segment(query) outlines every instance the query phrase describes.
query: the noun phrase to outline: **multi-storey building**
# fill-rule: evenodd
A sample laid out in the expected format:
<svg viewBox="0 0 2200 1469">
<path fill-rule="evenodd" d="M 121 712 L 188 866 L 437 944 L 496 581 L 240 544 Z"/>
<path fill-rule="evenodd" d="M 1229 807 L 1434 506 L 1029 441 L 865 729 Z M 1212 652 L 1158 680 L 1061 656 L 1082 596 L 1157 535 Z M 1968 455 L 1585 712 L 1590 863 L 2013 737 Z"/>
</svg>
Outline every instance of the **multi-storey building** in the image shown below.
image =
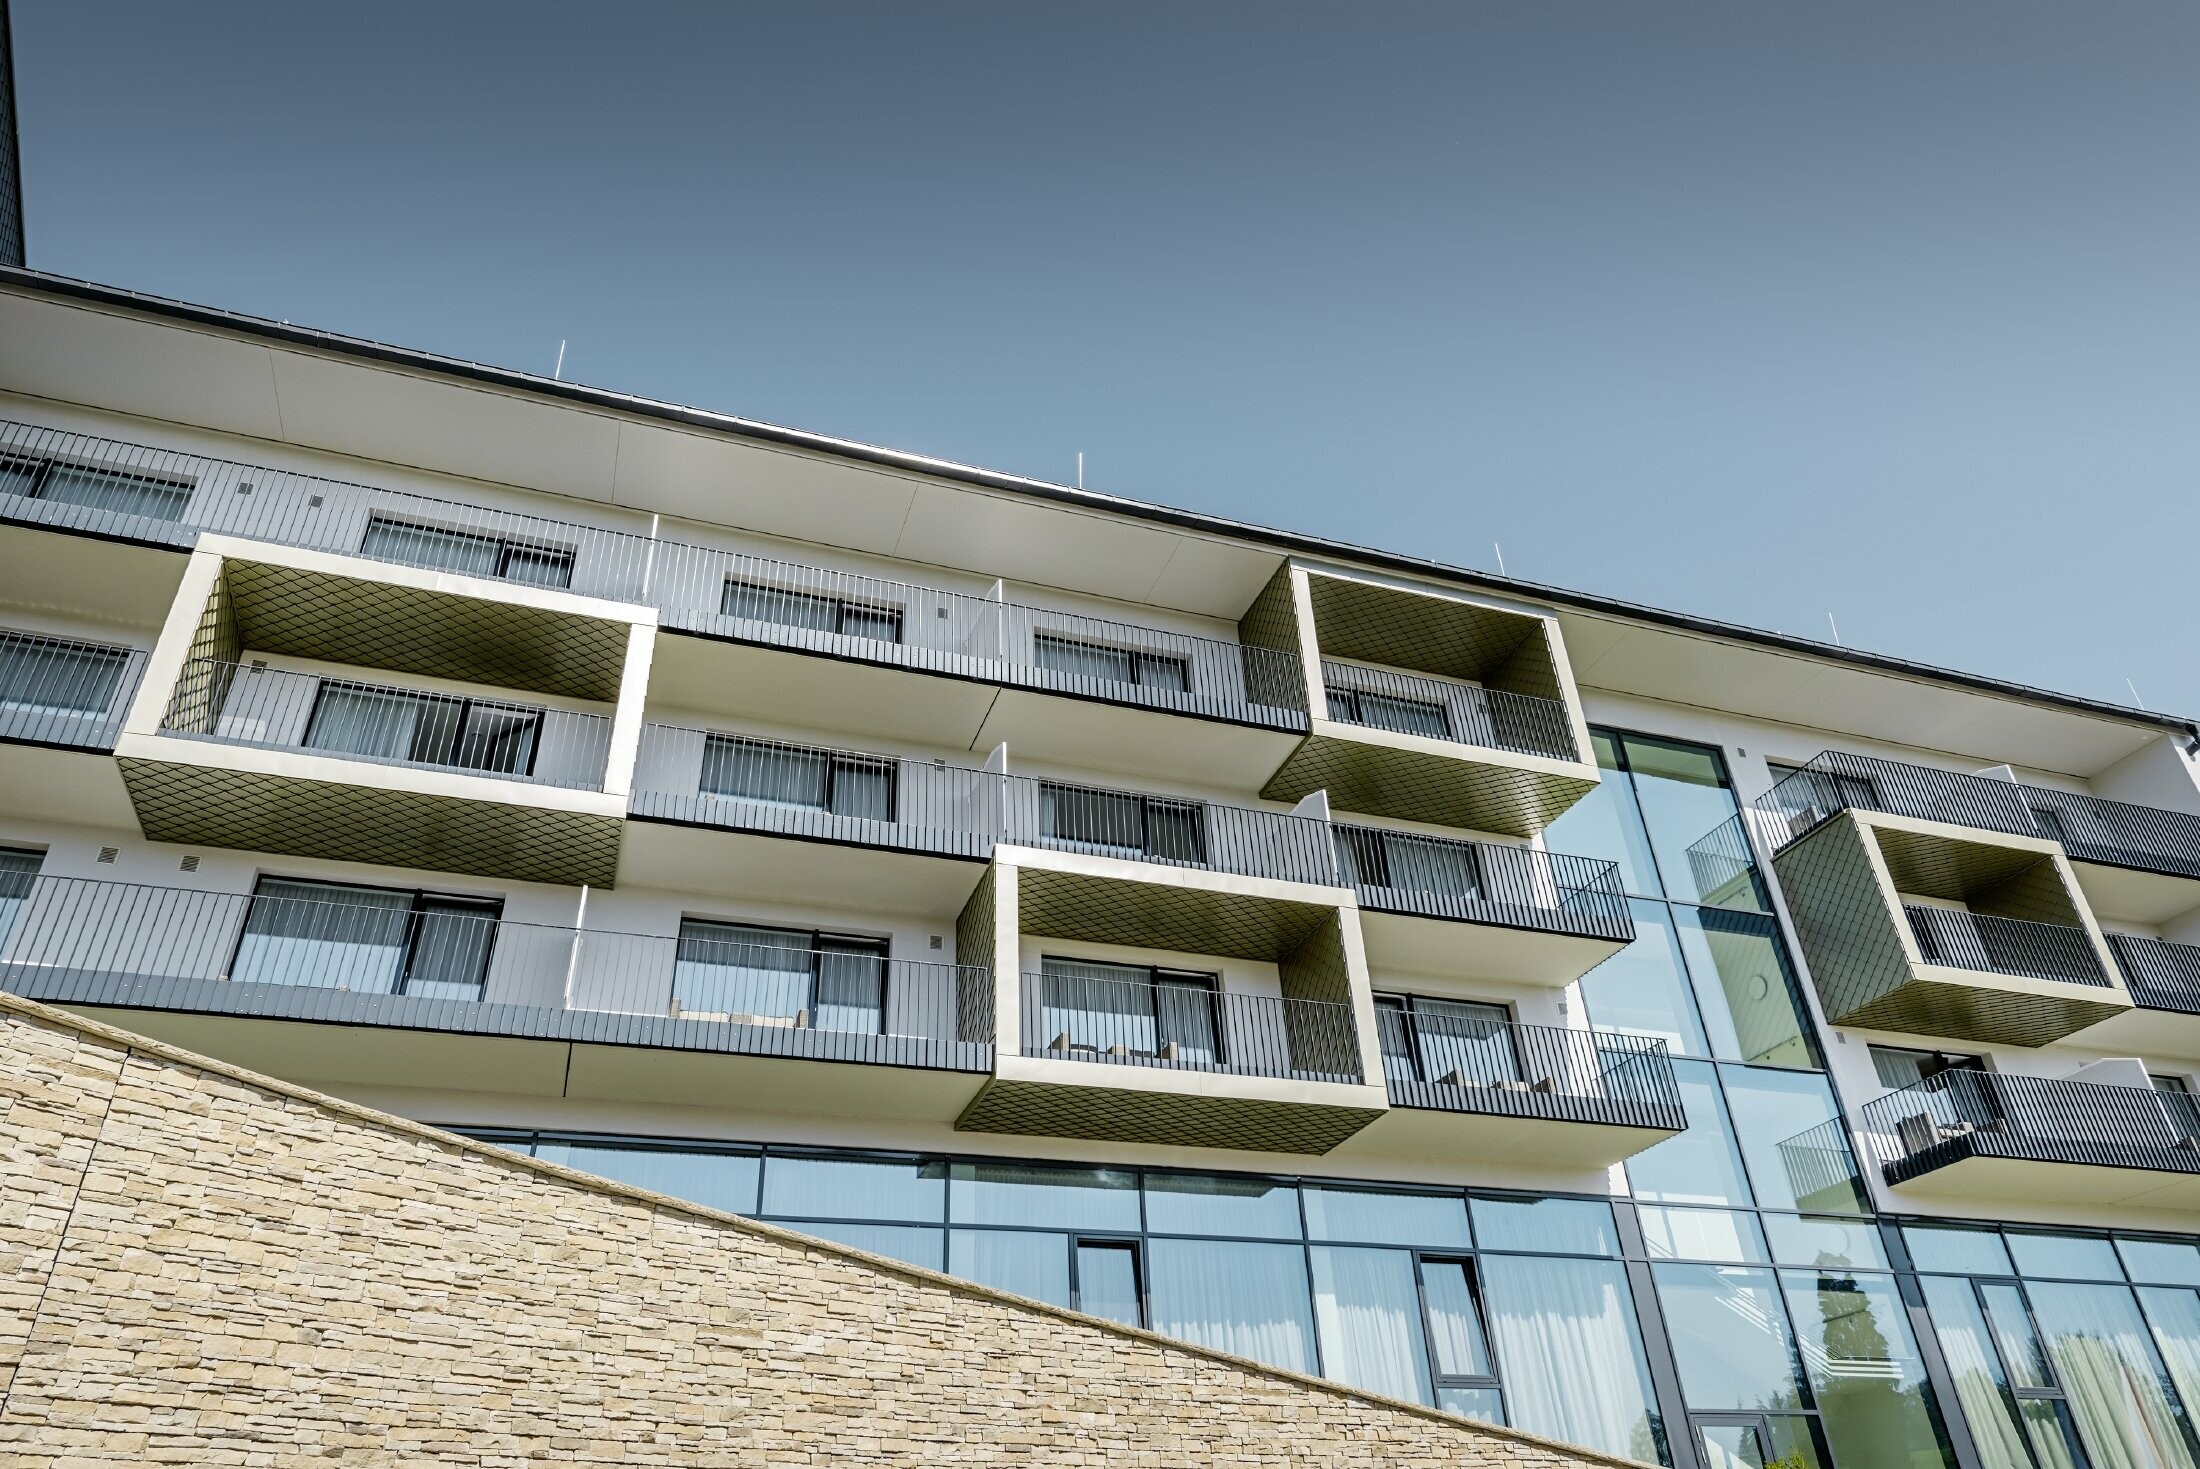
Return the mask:
<svg viewBox="0 0 2200 1469">
<path fill-rule="evenodd" d="M 20 271 L 0 272 L 0 986 L 278 1075 L 620 1178 L 1240 1354 L 1682 1469 L 1778 1464 L 1833 1469 L 2200 1469 L 2200 737 L 2191 722 Z"/>
</svg>

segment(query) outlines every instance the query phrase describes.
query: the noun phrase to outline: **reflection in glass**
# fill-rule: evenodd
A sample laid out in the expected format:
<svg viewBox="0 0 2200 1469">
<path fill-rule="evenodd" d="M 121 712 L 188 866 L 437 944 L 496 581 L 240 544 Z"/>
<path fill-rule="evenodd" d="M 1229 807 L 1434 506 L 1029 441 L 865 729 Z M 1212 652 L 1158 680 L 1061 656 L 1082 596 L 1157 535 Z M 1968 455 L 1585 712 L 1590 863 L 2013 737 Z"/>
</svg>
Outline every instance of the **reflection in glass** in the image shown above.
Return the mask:
<svg viewBox="0 0 2200 1469">
<path fill-rule="evenodd" d="M 1652 1266 L 1687 1404 L 1695 1410 L 1797 1410 L 1804 1406 L 1797 1355 L 1771 1270 L 1663 1263 Z"/>
<path fill-rule="evenodd" d="M 546 1141 L 537 1146 L 535 1155 L 545 1160 L 703 1206 L 733 1213 L 754 1215 L 757 1207 L 758 1157 L 745 1154 L 724 1154 L 586 1143 Z"/>
<path fill-rule="evenodd" d="M 1618 1255 L 1619 1249 L 1610 1206 L 1601 1200 L 1552 1198 L 1542 1199 L 1477 1197 L 1473 1201 L 1475 1227 L 1484 1248 L 1589 1255 Z"/>
<path fill-rule="evenodd" d="M 2200 1250 L 2192 1242 L 2127 1238 L 2118 1238 L 2116 1246 L 2131 1280 L 2145 1283 L 2200 1286 Z"/>
<path fill-rule="evenodd" d="M 1674 1068 L 1689 1127 L 1634 1157 L 1625 1166 L 1633 1194 L 1639 1199 L 1681 1203 L 1749 1205 L 1751 1199 L 1711 1063 L 1699 1061 L 1677 1061 Z"/>
<path fill-rule="evenodd" d="M 1798 1068 L 1816 1068 L 1821 1064 L 1769 915 L 1682 906 L 1671 911 L 1714 1057 Z"/>
<path fill-rule="evenodd" d="M 1655 1409 L 1639 1331 L 1623 1266 L 1617 1261 L 1484 1254 L 1478 1261 L 1491 1345 L 1509 1392 L 1511 1424 L 1524 1430 L 1649 1463 L 1665 1462 L 1663 1429 Z"/>
<path fill-rule="evenodd" d="M 1667 904 L 1637 899 L 1629 903 L 1637 939 L 1585 975 L 1579 983 L 1590 1019 L 1596 1029 L 1661 1038 L 1676 1055 L 1705 1056 L 1711 1051 L 1692 999 L 1679 943 Z"/>
<path fill-rule="evenodd" d="M 1110 1232 L 1135 1232 L 1139 1227 L 1139 1206 L 1135 1175 L 1127 1170 L 1069 1168 L 1011 1162 L 981 1162 L 952 1164 L 949 1187 L 951 1217 L 954 1222 L 1049 1227 Z"/>
<path fill-rule="evenodd" d="M 1087 1313 L 1134 1327 L 1142 1324 L 1144 1319 L 1140 1301 L 1136 1250 L 1127 1242 L 1085 1241 L 1077 1246 L 1076 1306 Z"/>
<path fill-rule="evenodd" d="M 1311 1238 L 1441 1248 L 1466 1248 L 1470 1243 L 1466 1206 L 1458 1196 L 1306 1185 L 1303 1190 L 1308 1234 Z"/>
<path fill-rule="evenodd" d="M 2116 1251 L 2107 1239 L 2095 1236 L 2008 1230 L 2003 1236 L 2020 1276 L 2103 1281 L 2122 1281 L 2123 1275 Z"/>
<path fill-rule="evenodd" d="M 1921 1282 L 1933 1324 L 1961 1410 L 1987 1469 L 2034 1469 L 2025 1449 L 2025 1431 L 2017 1415 L 2017 1405 L 1998 1355 L 1989 1341 L 1969 1280 L 1927 1276 Z M 2041 1468 L 2069 1469 L 2066 1458 L 2062 1463 L 2046 1460 Z"/>
<path fill-rule="evenodd" d="M 762 1210 L 768 1216 L 940 1221 L 944 1202 L 944 1167 L 920 1161 L 786 1155 L 774 1153 L 765 1169 Z"/>
<path fill-rule="evenodd" d="M 2097 1464 L 2193 1469 L 2196 1463 L 2191 1427 L 2143 1323 L 2129 1287 L 2036 1282 L 2027 1288 L 2033 1312 L 2090 1457 Z"/>
<path fill-rule="evenodd" d="M 1591 741 L 1600 770 L 1601 782 L 1544 829 L 1547 849 L 1618 862 L 1624 892 L 1656 897 L 1662 892 L 1629 775 L 1621 768 L 1618 737 L 1609 732 L 1591 731 Z"/>
<path fill-rule="evenodd" d="M 1912 1469 L 1953 1463 L 1934 1397 L 1892 1276 L 1786 1271 L 1780 1275 L 1823 1429 L 1837 1461 L 1843 1464 L 1901 1466 Z"/>
<path fill-rule="evenodd" d="M 799 1222 L 787 1227 L 867 1252 L 934 1270 L 943 1269 L 942 1231 L 938 1229 L 887 1224 Z"/>
<path fill-rule="evenodd" d="M 1198 1234 L 1296 1240 L 1301 1236 L 1297 1190 L 1292 1184 L 1245 1176 L 1153 1173 L 1147 1176 L 1145 1186 L 1148 1229 L 1158 1233 Z"/>
<path fill-rule="evenodd" d="M 1775 1261 L 1781 1264 L 1836 1268 L 1887 1269 L 1890 1264 L 1875 1221 L 1832 1217 L 1766 1214 L 1762 1219 Z"/>
<path fill-rule="evenodd" d="M 948 1273 L 1065 1308 L 1071 1305 L 1068 1237 L 1058 1233 L 1019 1231 L 956 1229 L 949 1234 Z"/>
<path fill-rule="evenodd" d="M 1827 1079 L 1821 1074 L 1729 1066 L 1720 1068 L 1729 1110 L 1761 1207 L 1842 1213 L 1865 1213 L 1868 1206 Z"/>
<path fill-rule="evenodd" d="M 1149 1240 L 1150 1294 L 1153 1330 L 1288 1370 L 1311 1371 L 1313 1334 L 1302 1249 L 1294 1246 L 1183 1239 Z"/>
<path fill-rule="evenodd" d="M 1922 1225 L 1904 1225 L 1902 1234 L 1913 1263 L 1918 1270 L 1979 1275 L 2009 1275 L 2015 1272 L 1999 1234 L 1988 1230 Z"/>
<path fill-rule="evenodd" d="M 1770 1257 L 1757 1216 L 1752 1212 L 1705 1209 L 1684 1209 L 1642 1204 L 1637 1210 L 1648 1256 L 1653 1259 L 1738 1263 L 1767 1263 Z"/>
<path fill-rule="evenodd" d="M 1630 734 L 1621 737 L 1632 782 L 1667 898 L 1696 903 L 1710 898 L 1689 855 L 1689 847 L 1737 814 L 1738 806 L 1725 781 L 1722 761 L 1714 748 Z M 1754 889 L 1722 882 L 1718 895 L 1732 901 L 1731 894 L 1745 890 L 1754 906 Z"/>
<path fill-rule="evenodd" d="M 1315 1315 L 1326 1375 L 1351 1386 L 1411 1401 L 1432 1402 L 1427 1347 L 1412 1253 L 1403 1250 L 1327 1247 L 1311 1249 Z"/>
</svg>

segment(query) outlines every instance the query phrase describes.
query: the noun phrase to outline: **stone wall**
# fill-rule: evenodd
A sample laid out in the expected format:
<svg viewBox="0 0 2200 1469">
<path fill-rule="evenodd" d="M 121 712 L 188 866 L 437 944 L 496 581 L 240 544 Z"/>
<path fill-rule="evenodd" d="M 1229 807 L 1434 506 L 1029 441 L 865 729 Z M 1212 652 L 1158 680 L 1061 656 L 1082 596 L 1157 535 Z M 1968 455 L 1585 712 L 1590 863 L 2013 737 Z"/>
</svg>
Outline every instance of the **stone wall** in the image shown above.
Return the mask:
<svg viewBox="0 0 2200 1469">
<path fill-rule="evenodd" d="M 543 1462 L 664 1466 L 954 1464 L 1317 1466 L 1455 1465 L 1550 1469 L 1624 1462 L 1269 1370 L 514 1155 L 193 1056 L 6 995 L 0 1002 L 0 1466 L 122 1464 L 512 1466 Z"/>
</svg>

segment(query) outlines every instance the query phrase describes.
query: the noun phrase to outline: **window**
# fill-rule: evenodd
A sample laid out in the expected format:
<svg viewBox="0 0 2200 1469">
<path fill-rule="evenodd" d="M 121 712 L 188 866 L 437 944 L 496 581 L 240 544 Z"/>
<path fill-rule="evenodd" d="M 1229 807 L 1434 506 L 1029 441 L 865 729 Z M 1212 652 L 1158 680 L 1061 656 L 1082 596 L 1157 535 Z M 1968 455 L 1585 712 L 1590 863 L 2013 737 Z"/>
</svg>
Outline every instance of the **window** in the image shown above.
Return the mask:
<svg viewBox="0 0 2200 1469">
<path fill-rule="evenodd" d="M 1192 1065 L 1215 1065 L 1223 1060 L 1218 981 L 1215 975 L 1138 966 L 1043 957 L 1041 1035 L 1043 1048 L 1056 1053 L 1082 1054 L 1083 1059 L 1144 1059 Z"/>
<path fill-rule="evenodd" d="M 727 616 L 895 644 L 903 642 L 903 609 L 821 594 L 796 591 L 729 577 L 722 588 L 721 613 Z"/>
<path fill-rule="evenodd" d="M 1399 1078 L 1455 1086 L 1525 1086 L 1508 1009 L 1502 1005 L 1411 996 L 1378 995 L 1376 1001 L 1386 1069 Z"/>
<path fill-rule="evenodd" d="M 1093 681 L 1125 684 L 1173 692 L 1189 692 L 1189 659 L 1140 649 L 1118 648 L 1047 633 L 1035 635 L 1035 658 L 1038 668 Z"/>
<path fill-rule="evenodd" d="M 1442 703 L 1392 694 L 1382 694 L 1327 684 L 1325 691 L 1329 717 L 1340 722 L 1441 739 L 1451 739 L 1452 731 L 1448 712 Z"/>
<path fill-rule="evenodd" d="M 1347 885 L 1424 893 L 1477 901 L 1482 897 L 1481 858 L 1475 847 L 1468 843 L 1358 826 L 1334 827 L 1336 847 Z"/>
<path fill-rule="evenodd" d="M 1310 1251 L 1316 1324 L 1328 1376 L 1358 1387 L 1492 1421 L 1504 1421 L 1503 1405 L 1485 1331 L 1472 1259 L 1379 1248 L 1317 1247 Z"/>
<path fill-rule="evenodd" d="M 2039 835 L 2050 840 L 2067 845 L 2067 834 L 2061 815 L 2050 808 L 2032 807 L 2031 814 Z"/>
<path fill-rule="evenodd" d="M 532 774 L 544 716 L 542 709 L 473 699 L 412 693 L 334 680 L 319 683 L 304 742 L 305 747 L 348 755 L 524 777 Z"/>
<path fill-rule="evenodd" d="M 451 529 L 389 517 L 378 512 L 371 514 L 359 553 L 367 557 L 550 588 L 570 587 L 576 554 L 572 548 L 518 540 L 484 533 Z"/>
<path fill-rule="evenodd" d="M 1915 1085 L 1949 1070 L 1983 1071 L 1987 1068 L 1979 1056 L 1872 1045 L 1869 1050 L 1879 1082 L 1891 1091 Z"/>
<path fill-rule="evenodd" d="M 9 457 L 0 459 L 0 491 L 54 504 L 74 506 L 171 522 L 180 520 L 191 496 L 192 483 L 128 471 Z"/>
<path fill-rule="evenodd" d="M 895 762 L 884 758 L 827 751 L 731 736 L 711 735 L 704 745 L 699 788 L 705 794 L 816 810 L 890 823 L 895 818 Z"/>
<path fill-rule="evenodd" d="M 680 927 L 671 1006 L 677 1016 L 830 1031 L 878 1034 L 884 1029 L 888 943 L 881 939 L 685 918 Z"/>
<path fill-rule="evenodd" d="M 18 632 L 0 632 L 0 707 L 35 712 L 106 716 L 113 708 L 129 655 L 125 649 L 73 642 Z"/>
<path fill-rule="evenodd" d="M 1152 1330 L 1284 1369 L 1303 1372 L 1312 1371 L 1314 1335 L 1303 1245 L 1201 1239 L 1151 1238 L 1145 1260 Z"/>
<path fill-rule="evenodd" d="M 1145 1325 L 1138 1244 L 1130 1240 L 1079 1239 L 1075 1245 L 1070 1286 L 1071 1308 L 1137 1328 Z"/>
<path fill-rule="evenodd" d="M 7 941 L 28 901 L 42 862 L 42 853 L 22 849 L 0 848 L 0 951 L 4 951 Z"/>
<path fill-rule="evenodd" d="M 262 878 L 255 889 L 229 973 L 233 981 L 408 995 L 419 998 L 477 1001 L 482 998 L 501 918 L 501 900 L 311 881 Z"/>
<path fill-rule="evenodd" d="M 545 1142 L 536 1146 L 536 1157 L 708 1207 L 741 1214 L 756 1213 L 759 1160 L 753 1153 L 704 1151 L 693 1148 L 650 1147 L 608 1142 Z"/>
<path fill-rule="evenodd" d="M 1042 781 L 1039 786 L 1041 836 L 1051 841 L 1082 850 L 1198 865 L 1205 862 L 1205 806 L 1202 802 L 1109 791 Z"/>
</svg>

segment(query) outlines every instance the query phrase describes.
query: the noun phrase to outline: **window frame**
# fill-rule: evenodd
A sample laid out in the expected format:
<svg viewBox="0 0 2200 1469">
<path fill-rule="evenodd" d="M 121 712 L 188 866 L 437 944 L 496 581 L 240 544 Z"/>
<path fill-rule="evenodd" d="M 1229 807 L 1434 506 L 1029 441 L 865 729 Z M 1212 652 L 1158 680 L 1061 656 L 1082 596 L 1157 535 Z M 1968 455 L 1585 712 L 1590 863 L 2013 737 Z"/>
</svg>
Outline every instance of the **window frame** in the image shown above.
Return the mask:
<svg viewBox="0 0 2200 1469">
<path fill-rule="evenodd" d="M 682 912 L 674 939 L 674 971 L 670 999 L 672 1006 L 680 1003 L 678 970 L 679 946 L 687 940 L 689 924 L 735 927 L 804 938 L 801 951 L 809 956 L 806 978 L 805 1002 L 798 1013 L 808 1017 L 808 1024 L 789 1028 L 818 1033 L 819 989 L 825 957 L 838 951 L 827 948 L 828 941 L 844 944 L 849 955 L 875 956 L 878 965 L 879 987 L 875 1030 L 823 1032 L 827 1033 L 886 1035 L 892 984 L 891 936 L 859 934 L 838 930 L 810 929 Z M 701 940 L 726 944 L 730 947 L 766 947 L 754 945 L 737 945 L 728 940 Z M 713 1012 L 698 1010 L 690 1013 L 705 1015 Z"/>
<path fill-rule="evenodd" d="M 1040 777 L 1038 781 L 1040 836 L 1069 849 L 1101 855 L 1129 855 L 1136 859 L 1204 867 L 1209 864 L 1209 803 L 1200 799 L 1115 790 Z M 1137 846 L 1109 842 L 1048 830 L 1050 815 L 1060 809 L 1060 803 L 1048 801 L 1049 794 L 1100 798 L 1100 802 L 1119 801 L 1135 807 L 1137 815 Z M 1156 852 L 1154 837 L 1156 809 L 1187 813 L 1194 849 L 1190 857 Z"/>
<path fill-rule="evenodd" d="M 1402 1017 L 1400 1029 L 1407 1048 L 1405 1055 L 1411 1066 L 1410 1081 L 1425 1085 L 1473 1085 L 1471 1081 L 1448 1083 L 1429 1075 L 1420 1048 L 1417 999 L 1442 1004 L 1479 1006 L 1499 1012 L 1505 1018 L 1495 1023 L 1502 1026 L 1506 1049 L 1512 1064 L 1513 1076 L 1494 1080 L 1525 1081 L 1528 1070 L 1521 1049 L 1516 1008 L 1510 1002 L 1482 999 L 1462 999 L 1445 996 L 1427 996 L 1407 991 L 1374 991 L 1372 998 L 1378 1017 L 1378 1050 L 1385 1061 L 1395 1053 L 1382 1049 L 1379 1016 L 1385 1009 Z"/>
<path fill-rule="evenodd" d="M 310 885 L 324 889 L 406 896 L 404 948 L 390 994 L 406 996 L 414 980 L 423 926 L 423 901 L 446 903 L 455 908 L 473 907 L 489 910 L 489 940 L 482 952 L 479 976 L 475 981 L 476 1003 L 486 999 L 486 981 L 493 965 L 504 916 L 505 898 L 444 892 L 436 889 L 400 887 L 257 872 L 240 926 L 222 973 L 225 978 L 235 974 L 246 938 L 251 936 L 252 911 L 263 896 L 263 886 L 269 881 Z M 271 899 L 280 903 L 299 899 Z"/>
<path fill-rule="evenodd" d="M 1206 1069 L 1227 1069 L 1231 1050 L 1227 1029 L 1221 973 L 1179 969 L 1164 965 L 1139 964 L 1042 953 L 1040 957 L 1041 998 L 1039 1007 L 1042 1017 L 1049 1007 L 1043 986 L 1056 978 L 1075 979 L 1048 973 L 1047 963 L 1108 967 L 1145 972 L 1146 1017 L 1153 1024 L 1154 1048 L 1152 1054 L 1129 1053 L 1139 1060 L 1171 1065 L 1185 1064 L 1181 1060 L 1164 1056 L 1164 1049 L 1181 1039 L 1167 1034 L 1160 994 L 1164 984 L 1184 989 L 1204 991 L 1212 1045 L 1212 1059 L 1194 1064 Z M 1072 1039 L 1069 1052 L 1087 1051 L 1097 1058 L 1106 1059 L 1109 1053 L 1106 1047 Z"/>
<path fill-rule="evenodd" d="M 772 625 L 903 646 L 906 641 L 906 607 L 781 586 L 728 572 L 720 586 L 719 615 Z M 769 618 L 748 616 L 728 609 L 727 603 L 736 589 L 832 609 L 831 626 L 813 628 L 804 624 Z M 851 613 L 890 624 L 894 635 L 891 639 L 881 639 L 867 632 L 851 632 L 848 627 Z"/>
<path fill-rule="evenodd" d="M 1096 652 L 1120 656 L 1128 660 L 1130 678 L 1103 681 L 1164 692 L 1189 693 L 1193 690 L 1192 659 L 1187 655 L 1172 654 L 1129 645 L 1078 637 L 1057 631 L 1034 630 L 1034 665 L 1046 671 L 1073 677 L 1091 677 L 1048 666 L 1043 660 L 1042 650 L 1050 645 L 1083 653 Z M 1174 668 L 1181 674 L 1182 686 L 1147 682 L 1144 675 L 1149 666 Z"/>
<path fill-rule="evenodd" d="M 172 479 L 162 475 L 144 474 L 107 465 L 93 464 L 29 454 L 0 452 L 0 470 L 14 468 L 30 470 L 30 481 L 24 490 L 14 492 L 18 497 L 47 504 L 71 504 L 49 499 L 46 493 L 57 471 L 69 471 L 98 476 L 127 484 L 148 486 L 178 492 L 176 512 L 172 517 L 146 515 L 139 511 L 109 511 L 104 513 L 126 514 L 167 524 L 182 524 L 198 485 L 196 479 Z"/>
<path fill-rule="evenodd" d="M 1408 696 L 1354 688 L 1324 681 L 1324 701 L 1329 717 L 1338 723 L 1458 743 L 1459 737 L 1448 706 L 1443 700 L 1426 700 Z M 1432 710 L 1442 730 L 1442 734 L 1431 734 L 1421 730 L 1400 729 L 1394 724 L 1385 724 L 1366 717 L 1365 700 L 1372 698 L 1388 700 L 1396 704 Z"/>
<path fill-rule="evenodd" d="M 362 682 L 335 676 L 315 676 L 314 697 L 299 748 L 335 759 L 373 759 L 350 752 L 309 744 L 322 711 L 325 694 L 332 688 L 412 701 L 431 710 L 438 705 L 455 705 L 457 711 L 452 720 L 449 754 L 456 758 L 467 742 L 466 728 L 479 709 L 527 716 L 522 722 L 532 729 L 524 768 L 503 771 L 487 765 L 425 759 L 418 754 L 423 729 L 432 727 L 425 722 L 416 728 L 403 763 L 464 773 L 532 779 L 542 751 L 547 710 L 543 707 L 469 695 L 450 695 Z"/>
<path fill-rule="evenodd" d="M 1435 1249 L 1416 1249 L 1411 1251 L 1426 1352 L 1432 1397 L 1439 1398 L 1445 1389 L 1492 1390 L 1498 1395 L 1500 1422 L 1510 1423 L 1510 1404 L 1496 1342 L 1491 1332 L 1482 1283 L 1479 1252 Z M 1441 1370 L 1436 1329 L 1427 1284 L 1428 1265 L 1460 1266 L 1489 1371 L 1486 1376 L 1448 1374 Z"/>
<path fill-rule="evenodd" d="M 1066 1235 L 1069 1260 L 1070 1309 L 1090 1315 L 1099 1315 L 1083 1305 L 1082 1254 L 1086 1248 L 1112 1250 L 1126 1254 L 1130 1261 L 1134 1294 L 1137 1305 L 1138 1321 L 1129 1324 L 1139 1329 L 1150 1329 L 1151 1313 L 1149 1278 L 1145 1265 L 1144 1236 L 1072 1231 Z"/>
<path fill-rule="evenodd" d="M 743 802 L 861 820 L 876 820 L 891 824 L 899 821 L 900 761 L 893 757 L 795 745 L 766 738 L 706 730 L 702 760 L 698 772 L 698 793 L 711 799 Z M 821 759 L 825 765 L 824 800 L 822 805 L 722 790 L 703 784 L 710 769 L 712 748 L 744 748 L 765 751 L 785 751 Z M 885 816 L 879 817 L 836 810 L 834 805 L 843 774 L 857 770 L 885 777 Z"/>
<path fill-rule="evenodd" d="M 542 540 L 531 540 L 494 532 L 454 527 L 398 516 L 370 507 L 367 525 L 361 536 L 359 554 L 378 560 L 396 560 L 374 555 L 365 549 L 378 526 L 490 546 L 496 549 L 495 570 L 485 574 L 488 578 L 557 590 L 570 590 L 577 565 L 577 548 Z M 563 565 L 564 579 L 556 582 L 515 579 L 508 574 L 516 553 L 556 559 Z M 396 564 L 455 571 L 461 575 L 485 575 L 416 561 L 397 560 Z"/>
</svg>

